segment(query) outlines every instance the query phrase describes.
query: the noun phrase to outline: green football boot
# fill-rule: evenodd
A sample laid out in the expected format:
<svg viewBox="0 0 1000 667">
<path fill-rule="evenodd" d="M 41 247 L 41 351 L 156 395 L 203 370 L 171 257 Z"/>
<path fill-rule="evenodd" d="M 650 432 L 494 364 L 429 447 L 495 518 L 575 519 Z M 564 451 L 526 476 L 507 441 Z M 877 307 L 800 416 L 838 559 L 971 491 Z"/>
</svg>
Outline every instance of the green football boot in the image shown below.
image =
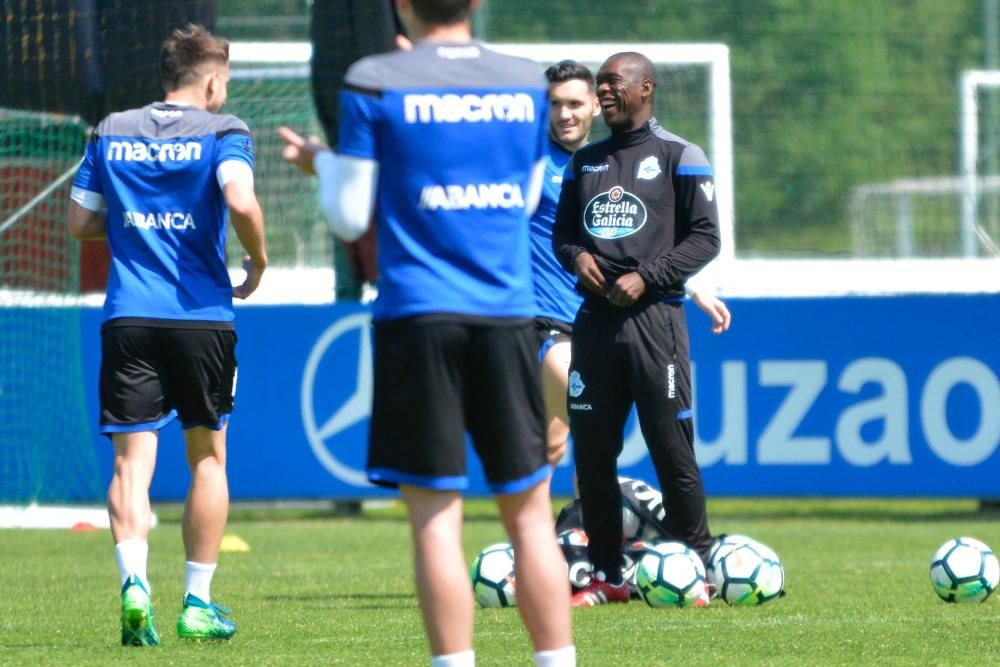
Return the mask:
<svg viewBox="0 0 1000 667">
<path fill-rule="evenodd" d="M 234 622 L 225 617 L 230 614 L 230 610 L 213 603 L 206 603 L 197 597 L 188 593 L 184 598 L 182 611 L 177 623 L 177 630 L 179 637 L 190 639 L 212 639 L 229 640 L 236 632 L 236 626 Z"/>
<path fill-rule="evenodd" d="M 148 592 L 142 582 L 132 575 L 122 587 L 121 596 L 122 609 L 121 614 L 121 643 L 125 646 L 155 646 L 161 642 L 155 626 L 152 603 Z"/>
</svg>

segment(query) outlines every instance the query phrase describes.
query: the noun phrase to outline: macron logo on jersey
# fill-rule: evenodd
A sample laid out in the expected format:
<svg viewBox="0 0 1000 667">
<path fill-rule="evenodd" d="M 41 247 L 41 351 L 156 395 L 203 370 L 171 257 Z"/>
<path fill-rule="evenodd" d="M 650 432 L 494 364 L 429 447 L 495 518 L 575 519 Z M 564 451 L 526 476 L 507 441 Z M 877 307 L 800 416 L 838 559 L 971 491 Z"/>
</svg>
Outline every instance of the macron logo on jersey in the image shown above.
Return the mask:
<svg viewBox="0 0 1000 667">
<path fill-rule="evenodd" d="M 714 198 L 715 191 L 715 187 L 712 181 L 706 181 L 700 185 L 705 197 L 708 202 L 712 202 Z"/>
<path fill-rule="evenodd" d="M 153 108 L 149 111 L 153 115 L 162 118 L 179 118 L 183 116 L 183 111 L 179 109 L 164 109 Z"/>
<path fill-rule="evenodd" d="M 523 93 L 505 94 L 467 95 L 450 94 L 441 95 L 431 94 L 408 94 L 404 96 L 404 111 L 405 121 L 410 124 L 476 122 L 533 122 L 535 117 L 534 101 L 530 95 Z"/>
<path fill-rule="evenodd" d="M 495 209 L 525 208 L 525 204 L 519 184 L 507 183 L 452 185 L 428 185 L 421 190 L 419 208 L 433 211 L 442 210 Z"/>
<path fill-rule="evenodd" d="M 125 211 L 123 215 L 125 228 L 133 227 L 141 229 L 172 230 L 181 231 L 197 228 L 190 213 L 172 212 L 149 213 Z"/>
<path fill-rule="evenodd" d="M 439 46 L 436 50 L 437 55 L 442 58 L 451 60 L 466 59 L 473 59 L 481 57 L 481 52 L 479 48 L 475 46 Z"/>
<path fill-rule="evenodd" d="M 197 142 L 175 143 L 147 143 L 139 141 L 112 141 L 108 143 L 107 161 L 163 162 L 201 160 L 202 146 Z"/>
</svg>

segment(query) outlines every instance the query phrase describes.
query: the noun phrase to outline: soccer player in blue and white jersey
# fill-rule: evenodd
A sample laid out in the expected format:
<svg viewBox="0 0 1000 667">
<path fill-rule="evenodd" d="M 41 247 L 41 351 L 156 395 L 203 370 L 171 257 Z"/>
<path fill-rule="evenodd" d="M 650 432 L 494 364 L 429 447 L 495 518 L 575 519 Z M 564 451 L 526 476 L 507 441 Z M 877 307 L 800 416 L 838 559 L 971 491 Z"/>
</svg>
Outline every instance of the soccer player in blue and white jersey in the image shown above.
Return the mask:
<svg viewBox="0 0 1000 667">
<path fill-rule="evenodd" d="M 573 61 L 563 61 L 546 69 L 549 97 L 548 109 L 549 133 L 545 172 L 540 202 L 531 219 L 531 244 L 536 306 L 535 324 L 547 419 L 546 433 L 550 464 L 556 465 L 564 456 L 569 432 L 566 403 L 572 324 L 582 299 L 575 289 L 576 278 L 562 268 L 552 251 L 552 230 L 565 167 L 572 153 L 588 142 L 593 119 L 601 112 L 597 102 L 593 75 L 587 67 Z"/>
<path fill-rule="evenodd" d="M 547 439 L 550 463 L 557 464 L 566 453 L 569 430 L 567 412 L 568 377 L 571 360 L 571 344 L 572 324 L 583 299 L 576 289 L 576 277 L 562 268 L 552 251 L 552 231 L 565 168 L 572 154 L 589 142 L 592 121 L 601 112 L 597 101 L 594 75 L 585 65 L 571 60 L 566 60 L 548 68 L 545 73 L 549 84 L 549 136 L 545 175 L 539 205 L 531 219 L 532 260 L 537 308 L 535 321 L 547 417 Z M 724 302 L 712 295 L 712 289 L 703 280 L 701 285 L 687 290 L 691 298 L 712 320 L 712 330 L 718 334 L 728 329 L 730 314 Z"/>
<path fill-rule="evenodd" d="M 234 116 L 218 114 L 227 97 L 229 45 L 198 25 L 175 30 L 163 44 L 160 66 L 166 95 L 163 102 L 107 116 L 96 128 L 73 184 L 69 216 L 69 232 L 78 239 L 107 238 L 113 259 L 104 307 L 100 380 L 100 431 L 112 439 L 115 451 L 114 472 L 108 493 L 108 507 L 122 585 L 122 644 L 158 645 L 147 573 L 148 534 L 151 522 L 149 491 L 155 465 L 159 430 L 177 418 L 182 424 L 192 478 L 182 523 L 186 558 L 185 594 L 177 627 L 181 638 L 228 639 L 237 630 L 224 609 L 212 603 L 210 587 L 227 518 L 226 430 L 237 382 L 232 297 L 245 299 L 257 289 L 267 264 L 262 213 L 253 190 L 253 143 L 246 124 Z M 228 217 L 246 251 L 246 281 L 233 287 L 224 259 Z"/>
<path fill-rule="evenodd" d="M 538 201 L 547 131 L 546 82 L 534 62 L 498 54 L 471 40 L 470 12 L 478 0 L 396 0 L 400 18 L 414 42 L 413 49 L 364 58 L 349 68 L 341 98 L 340 140 L 337 154 L 284 128 L 285 158 L 320 177 L 321 206 L 340 237 L 354 239 L 365 230 L 376 197 L 379 293 L 372 310 L 375 329 L 374 393 L 367 475 L 376 484 L 399 486 L 409 513 L 415 548 L 415 580 L 434 665 L 472 666 L 473 599 L 461 542 L 462 490 L 467 487 L 465 432 L 469 432 L 517 557 L 518 607 L 532 640 L 538 665 L 575 665 L 565 564 L 555 543 L 544 432 L 544 411 L 534 347 L 534 306 L 528 218 Z"/>
</svg>

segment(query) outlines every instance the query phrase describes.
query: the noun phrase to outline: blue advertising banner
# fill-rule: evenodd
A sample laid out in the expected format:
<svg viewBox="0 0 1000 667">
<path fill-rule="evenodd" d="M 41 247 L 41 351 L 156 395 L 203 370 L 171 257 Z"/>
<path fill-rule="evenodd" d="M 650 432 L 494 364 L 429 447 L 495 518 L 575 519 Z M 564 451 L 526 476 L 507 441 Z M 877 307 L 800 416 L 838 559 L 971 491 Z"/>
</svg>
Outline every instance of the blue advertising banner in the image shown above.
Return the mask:
<svg viewBox="0 0 1000 667">
<path fill-rule="evenodd" d="M 950 496 L 1000 497 L 1000 295 L 905 296 L 730 300 L 735 323 L 726 335 L 712 336 L 707 317 L 689 303 L 688 310 L 694 362 L 696 447 L 709 495 Z M 393 494 L 366 484 L 364 466 L 371 391 L 370 313 L 366 306 L 350 303 L 330 306 L 245 306 L 237 314 L 239 372 L 236 407 L 230 425 L 229 466 L 232 497 L 236 500 L 287 498 L 355 498 Z M 189 480 L 178 426 L 165 429 L 152 491 L 155 500 L 182 500 Z M 86 309 L 82 318 L 85 370 L 91 414 L 96 432 L 100 312 Z M 655 476 L 634 418 L 626 426 L 620 473 L 655 482 Z M 557 495 L 571 495 L 572 467 L 569 459 L 556 469 L 553 486 Z M 471 495 L 487 495 L 478 462 L 470 450 Z M 104 474 L 110 474 L 110 445 L 97 435 Z"/>
</svg>

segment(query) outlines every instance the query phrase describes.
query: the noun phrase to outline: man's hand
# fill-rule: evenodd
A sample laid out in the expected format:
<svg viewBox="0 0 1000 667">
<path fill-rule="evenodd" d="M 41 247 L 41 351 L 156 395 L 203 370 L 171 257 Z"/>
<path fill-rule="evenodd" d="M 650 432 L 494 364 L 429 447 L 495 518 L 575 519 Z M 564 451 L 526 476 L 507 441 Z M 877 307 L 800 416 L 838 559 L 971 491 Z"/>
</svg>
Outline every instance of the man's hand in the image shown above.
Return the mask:
<svg viewBox="0 0 1000 667">
<path fill-rule="evenodd" d="M 697 306 L 707 314 L 708 314 L 712 321 L 712 332 L 715 334 L 720 334 L 728 330 L 731 320 L 731 316 L 728 308 L 723 301 L 713 296 L 708 296 L 696 291 L 691 294 L 691 298 Z"/>
<path fill-rule="evenodd" d="M 620 276 L 608 292 L 607 297 L 610 304 L 619 307 L 629 307 L 636 303 L 641 296 L 646 292 L 646 285 L 644 281 L 637 272 L 630 272 Z"/>
<path fill-rule="evenodd" d="M 318 153 L 331 150 L 315 136 L 310 136 L 308 140 L 286 126 L 279 126 L 278 135 L 285 143 L 282 153 L 283 160 L 296 166 L 306 174 L 315 175 L 314 158 Z"/>
<path fill-rule="evenodd" d="M 581 285 L 589 291 L 603 297 L 607 292 L 606 282 L 604 277 L 593 256 L 588 251 L 581 251 L 574 259 L 574 267 L 575 273 Z"/>
<path fill-rule="evenodd" d="M 251 295 L 258 287 L 261 281 L 264 270 L 264 267 L 258 267 L 251 259 L 249 255 L 244 257 L 242 264 L 247 275 L 245 280 L 241 285 L 233 287 L 233 296 L 240 299 L 245 299 Z"/>
</svg>

